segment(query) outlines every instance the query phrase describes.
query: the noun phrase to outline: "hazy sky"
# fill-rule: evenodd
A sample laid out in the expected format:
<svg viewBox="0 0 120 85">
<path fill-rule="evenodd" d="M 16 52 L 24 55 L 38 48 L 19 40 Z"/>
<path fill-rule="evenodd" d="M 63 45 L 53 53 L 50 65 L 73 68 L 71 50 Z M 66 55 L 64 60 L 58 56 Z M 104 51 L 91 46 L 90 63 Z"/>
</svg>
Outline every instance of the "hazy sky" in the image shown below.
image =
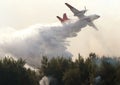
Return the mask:
<svg viewBox="0 0 120 85">
<path fill-rule="evenodd" d="M 0 0 L 0 26 L 11 26 L 17 28 L 21 28 L 25 27 L 38 23 L 53 23 L 58 21 L 55 16 L 58 15 L 63 16 L 61 15 L 65 12 L 67 12 L 70 17 L 73 17 L 72 13 L 70 11 L 64 4 L 66 2 L 70 3 L 71 4 L 77 8 L 79 9 L 83 9 L 85 5 L 89 10 L 88 13 L 96 13 L 102 16 L 102 18 L 113 18 L 110 16 L 114 16 L 115 17 L 120 15 L 119 6 L 120 1 L 118 0 Z"/>
<path fill-rule="evenodd" d="M 106 52 L 106 50 L 109 51 L 108 53 L 115 51 L 113 54 L 117 55 L 120 54 L 116 51 L 120 49 L 119 47 L 120 45 L 119 43 L 120 37 L 119 38 L 120 30 L 120 7 L 119 2 L 120 4 L 120 0 L 0 0 L 0 27 L 12 27 L 16 29 L 21 29 L 31 26 L 29 25 L 39 24 L 37 23 L 44 24 L 49 24 L 59 22 L 56 18 L 56 15 L 63 16 L 61 15 L 65 12 L 67 13 L 69 17 L 74 18 L 73 14 L 70 11 L 65 5 L 64 3 L 67 2 L 79 9 L 83 9 L 85 5 L 89 11 L 88 10 L 87 15 L 92 14 L 97 14 L 101 16 L 101 18 L 95 22 L 98 27 L 100 30 L 101 31 L 97 32 L 93 29 L 90 27 L 86 27 L 86 31 L 84 28 L 78 35 L 78 37 L 69 40 L 72 42 L 70 44 L 71 46 L 67 48 L 75 55 L 79 52 L 84 55 L 87 52 L 92 52 L 90 51 L 97 52 L 98 54 Z M 117 49 L 112 50 L 112 46 L 117 47 Z M 109 43 L 114 40 L 111 44 Z M 104 51 L 103 48 L 103 47 L 105 47 Z M 96 49 L 93 47 L 97 47 Z M 109 48 L 110 50 L 110 51 L 108 50 Z"/>
</svg>

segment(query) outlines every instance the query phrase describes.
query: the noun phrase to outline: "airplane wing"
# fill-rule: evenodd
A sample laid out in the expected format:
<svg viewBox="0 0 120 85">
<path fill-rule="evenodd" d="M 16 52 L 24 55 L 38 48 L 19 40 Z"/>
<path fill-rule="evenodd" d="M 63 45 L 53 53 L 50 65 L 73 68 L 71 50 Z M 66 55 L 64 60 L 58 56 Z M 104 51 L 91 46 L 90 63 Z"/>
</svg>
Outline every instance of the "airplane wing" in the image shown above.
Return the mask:
<svg viewBox="0 0 120 85">
<path fill-rule="evenodd" d="M 84 17 L 84 12 L 78 10 L 69 4 L 67 3 L 65 3 L 68 8 L 71 8 L 69 9 L 73 12 L 74 16 L 78 16 L 76 17 L 80 18 Z"/>
<path fill-rule="evenodd" d="M 97 31 L 98 29 L 94 23 L 93 22 L 89 22 L 88 25 L 96 29 Z"/>
</svg>

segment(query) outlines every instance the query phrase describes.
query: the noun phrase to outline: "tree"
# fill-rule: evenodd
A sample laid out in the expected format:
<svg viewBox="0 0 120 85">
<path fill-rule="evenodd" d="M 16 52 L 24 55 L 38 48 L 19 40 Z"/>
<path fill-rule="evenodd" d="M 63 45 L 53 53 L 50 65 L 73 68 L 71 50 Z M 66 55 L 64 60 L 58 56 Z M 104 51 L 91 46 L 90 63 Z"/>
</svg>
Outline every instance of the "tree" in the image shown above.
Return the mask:
<svg viewBox="0 0 120 85">
<path fill-rule="evenodd" d="M 40 70 L 44 72 L 40 72 L 44 74 L 43 76 L 52 76 L 52 77 L 57 79 L 58 85 L 63 85 L 63 80 L 62 80 L 64 73 L 69 67 L 70 63 L 72 62 L 71 59 L 67 59 L 62 57 L 53 58 L 48 61 L 48 59 L 45 59 L 48 57 L 44 58 L 44 56 L 41 62 L 42 62 L 41 67 L 41 69 Z"/>
<path fill-rule="evenodd" d="M 73 69 L 70 69 L 65 72 L 63 78 L 64 83 L 65 81 L 65 85 L 82 85 L 82 81 L 83 83 L 82 78 L 82 77 L 79 69 L 77 68 Z"/>
<path fill-rule="evenodd" d="M 83 57 L 79 55 L 77 61 L 76 59 L 75 63 L 80 72 L 81 79 L 80 80 L 82 85 L 88 85 L 89 83 L 89 64 L 91 63 L 87 64 L 86 62 L 83 58 Z"/>
<path fill-rule="evenodd" d="M 117 72 L 116 66 L 115 66 L 109 62 L 106 61 L 106 59 L 104 60 L 103 58 L 100 70 L 100 75 L 102 79 L 101 81 L 101 85 L 115 85 L 115 81 L 116 82 L 115 80 L 116 76 L 116 70 Z"/>
<path fill-rule="evenodd" d="M 25 65 L 25 61 L 24 61 L 21 59 L 20 59 L 16 61 L 12 58 L 5 58 L 2 60 L 0 60 L 0 85 L 39 85 L 39 79 L 35 72 L 30 70 L 31 69 L 27 69 L 23 66 Z"/>
<path fill-rule="evenodd" d="M 89 57 L 85 59 L 79 54 L 78 59 L 77 59 L 74 61 L 70 60 L 72 59 L 68 59 L 61 57 L 53 58 L 49 60 L 45 58 L 44 57 L 42 62 L 41 68 L 44 69 L 40 71 L 44 71 L 44 76 L 51 76 L 57 80 L 57 85 L 120 85 L 120 60 L 119 58 L 103 57 L 101 58 L 94 53 L 90 53 Z"/>
</svg>

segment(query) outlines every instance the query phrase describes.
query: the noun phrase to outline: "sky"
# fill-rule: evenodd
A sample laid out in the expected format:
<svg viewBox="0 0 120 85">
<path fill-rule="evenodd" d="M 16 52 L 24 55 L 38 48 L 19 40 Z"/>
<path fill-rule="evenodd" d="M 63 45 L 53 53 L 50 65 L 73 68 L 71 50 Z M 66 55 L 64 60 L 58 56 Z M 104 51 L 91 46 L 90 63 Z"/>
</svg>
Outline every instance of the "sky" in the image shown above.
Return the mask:
<svg viewBox="0 0 120 85">
<path fill-rule="evenodd" d="M 56 19 L 56 15 L 62 16 L 61 15 L 65 12 L 67 12 L 70 17 L 73 17 L 72 13 L 70 11 L 64 4 L 66 2 L 70 3 L 71 4 L 77 8 L 79 9 L 83 9 L 85 5 L 89 10 L 88 13 L 96 13 L 102 16 L 105 16 L 102 18 L 108 18 L 112 16 L 118 16 L 120 14 L 119 9 L 119 0 L 86 0 L 53 0 L 52 1 L 48 0 L 4 0 L 0 0 L 0 19 L 1 17 L 0 21 L 1 25 L 0 26 L 9 26 L 17 28 L 22 28 L 38 23 L 53 23 L 59 21 Z"/>
<path fill-rule="evenodd" d="M 59 22 L 56 17 L 57 15 L 62 16 L 63 13 L 67 13 L 68 17 L 69 17 L 72 19 L 76 19 L 71 12 L 65 5 L 66 2 L 72 5 L 78 9 L 80 10 L 85 8 L 83 7 L 86 6 L 88 10 L 87 14 L 85 15 L 96 14 L 97 14 L 101 16 L 100 19 L 96 20 L 95 23 L 99 29 L 99 31 L 96 31 L 90 27 L 86 27 L 79 32 L 77 37 L 68 39 L 70 42 L 69 41 L 70 46 L 68 46 L 68 50 L 75 56 L 79 53 L 86 56 L 91 52 L 95 52 L 100 55 L 106 55 L 115 56 L 119 56 L 120 54 L 118 51 L 120 50 L 120 35 L 119 37 L 120 31 L 120 4 L 119 6 L 120 0 L 0 0 L 0 28 L 11 27 L 18 30 L 27 28 L 28 27 L 35 24 L 46 24 L 59 23 Z"/>
</svg>

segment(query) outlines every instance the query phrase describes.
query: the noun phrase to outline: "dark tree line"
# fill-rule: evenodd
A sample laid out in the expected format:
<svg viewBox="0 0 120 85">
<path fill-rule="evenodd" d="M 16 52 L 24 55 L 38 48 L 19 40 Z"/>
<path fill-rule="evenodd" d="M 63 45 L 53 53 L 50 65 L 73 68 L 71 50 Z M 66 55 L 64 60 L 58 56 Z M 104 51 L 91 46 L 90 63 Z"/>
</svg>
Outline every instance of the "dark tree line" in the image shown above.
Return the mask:
<svg viewBox="0 0 120 85">
<path fill-rule="evenodd" d="M 27 69 L 23 66 L 25 65 L 25 61 L 24 61 L 21 59 L 17 60 L 17 61 L 12 58 L 3 58 L 5 59 L 1 59 L 0 62 L 0 85 L 39 85 L 39 78 L 36 74 L 35 71 L 31 71 L 30 69 Z"/>
<path fill-rule="evenodd" d="M 113 57 L 115 58 L 109 57 L 101 57 L 101 58 L 94 53 L 91 53 L 88 58 L 84 59 L 83 57 L 79 55 L 78 57 L 79 58 L 74 61 L 71 60 L 73 59 L 67 59 L 63 57 L 52 58 L 49 61 L 47 57 L 43 57 L 42 61 L 40 62 L 42 63 L 41 66 L 40 70 L 41 76 L 51 76 L 57 80 L 57 85 L 120 85 L 120 63 L 119 58 Z"/>
<path fill-rule="evenodd" d="M 59 85 L 120 85 L 120 58 L 116 57 L 104 57 L 106 56 L 100 57 L 95 54 L 96 53 L 91 53 L 88 58 L 84 59 L 85 58 L 79 55 L 77 59 L 74 62 L 70 57 L 69 59 L 64 57 L 58 57 L 50 59 L 48 59 L 45 55 L 42 59 L 41 62 L 41 66 L 39 69 L 39 75 L 37 75 L 35 71 L 28 69 L 27 69 L 23 66 L 26 64 L 24 60 L 20 59 L 17 60 L 17 61 L 12 58 L 5 58 L 0 60 L 0 85 L 39 85 L 40 78 L 41 80 L 43 76 L 53 77 L 51 78 L 55 79 L 54 84 Z M 53 85 L 51 82 L 50 85 Z"/>
</svg>

